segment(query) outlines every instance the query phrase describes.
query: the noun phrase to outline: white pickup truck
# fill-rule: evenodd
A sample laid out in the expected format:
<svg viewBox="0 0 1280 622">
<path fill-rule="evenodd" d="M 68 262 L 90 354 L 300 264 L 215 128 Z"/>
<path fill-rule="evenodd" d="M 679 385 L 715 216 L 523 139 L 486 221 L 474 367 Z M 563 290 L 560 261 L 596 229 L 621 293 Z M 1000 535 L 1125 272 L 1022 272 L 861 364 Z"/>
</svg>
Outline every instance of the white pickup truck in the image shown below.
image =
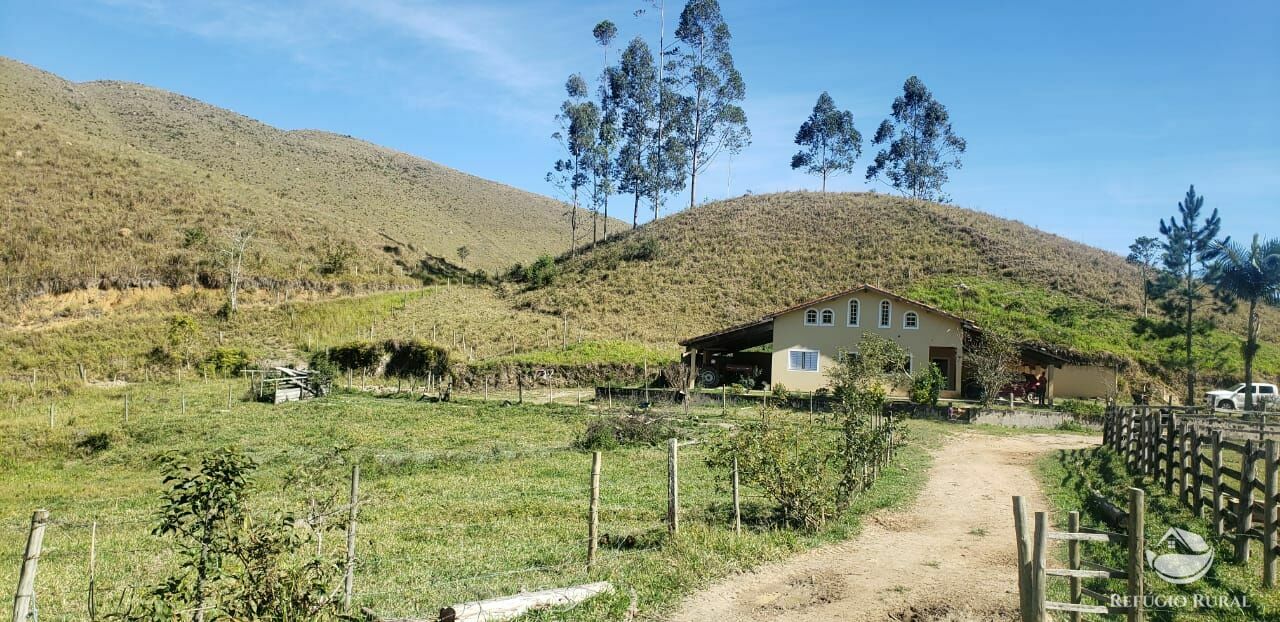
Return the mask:
<svg viewBox="0 0 1280 622">
<path fill-rule="evenodd" d="M 1237 410 L 1245 407 L 1245 383 L 1240 383 L 1227 390 L 1217 390 L 1206 393 L 1206 400 L 1210 409 L 1222 409 Z M 1263 383 L 1253 383 L 1254 401 L 1253 407 L 1257 410 L 1264 410 L 1275 407 L 1280 396 L 1276 385 Z"/>
</svg>

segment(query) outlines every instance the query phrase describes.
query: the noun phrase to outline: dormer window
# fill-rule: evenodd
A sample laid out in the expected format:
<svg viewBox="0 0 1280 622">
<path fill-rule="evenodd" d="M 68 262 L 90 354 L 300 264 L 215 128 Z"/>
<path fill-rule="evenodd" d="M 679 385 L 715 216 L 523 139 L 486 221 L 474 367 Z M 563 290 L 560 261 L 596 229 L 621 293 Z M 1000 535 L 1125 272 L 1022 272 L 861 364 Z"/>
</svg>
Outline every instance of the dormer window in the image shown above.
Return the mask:
<svg viewBox="0 0 1280 622">
<path fill-rule="evenodd" d="M 892 307 L 891 302 L 887 300 L 882 300 L 879 305 L 879 309 L 878 328 L 891 328 Z"/>
<path fill-rule="evenodd" d="M 903 329 L 919 329 L 919 317 L 917 313 L 913 311 L 909 311 L 903 314 Z"/>
<path fill-rule="evenodd" d="M 848 306 L 848 327 L 856 327 L 860 325 L 860 302 L 856 299 L 850 299 Z"/>
</svg>

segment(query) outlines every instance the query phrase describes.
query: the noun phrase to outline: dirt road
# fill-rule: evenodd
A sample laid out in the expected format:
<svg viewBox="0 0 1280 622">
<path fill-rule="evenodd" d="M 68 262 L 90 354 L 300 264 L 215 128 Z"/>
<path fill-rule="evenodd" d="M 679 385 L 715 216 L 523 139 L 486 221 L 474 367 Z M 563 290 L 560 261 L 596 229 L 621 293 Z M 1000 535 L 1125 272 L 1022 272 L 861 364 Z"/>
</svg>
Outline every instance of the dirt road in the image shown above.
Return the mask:
<svg viewBox="0 0 1280 622">
<path fill-rule="evenodd" d="M 1079 436 L 1042 434 L 1001 437 L 967 432 L 952 439 L 937 455 L 929 480 L 914 508 L 879 512 L 869 517 L 862 533 L 850 541 L 819 549 L 727 579 L 688 599 L 670 620 L 676 622 L 804 620 L 808 622 L 877 620 L 920 621 L 1003 620 L 1016 618 L 1017 594 L 1011 496 L 1024 494 L 1035 511 L 1048 507 L 1031 469 L 1035 457 L 1046 451 L 1097 444 L 1097 440 Z"/>
</svg>

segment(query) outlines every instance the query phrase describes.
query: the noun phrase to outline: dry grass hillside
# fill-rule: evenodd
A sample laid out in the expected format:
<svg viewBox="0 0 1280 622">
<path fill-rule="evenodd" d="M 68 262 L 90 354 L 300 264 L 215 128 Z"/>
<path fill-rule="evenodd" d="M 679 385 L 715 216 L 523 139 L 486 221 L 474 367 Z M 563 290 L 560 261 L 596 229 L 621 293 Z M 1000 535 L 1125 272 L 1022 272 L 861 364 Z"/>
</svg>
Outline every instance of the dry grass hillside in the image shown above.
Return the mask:
<svg viewBox="0 0 1280 622">
<path fill-rule="evenodd" d="M 760 317 L 767 312 L 868 281 L 922 299 L 1020 337 L 1084 353 L 1112 353 L 1153 366 L 1165 356 L 1167 343 L 1138 337 L 1133 331 L 1139 292 L 1137 271 L 1117 255 L 974 210 L 866 193 L 779 193 L 718 202 L 687 210 L 630 234 L 619 236 L 580 257 L 564 260 L 553 285 L 518 294 L 518 305 L 548 312 L 566 312 L 592 330 L 665 343 Z M 1206 340 L 1205 351 L 1214 352 L 1210 365 L 1225 372 L 1239 366 L 1236 335 L 1240 317 L 1221 318 L 1225 330 Z M 1263 348 L 1267 373 L 1280 372 L 1280 359 L 1270 344 Z M 1264 319 L 1264 338 L 1276 344 L 1277 313 Z"/>
<path fill-rule="evenodd" d="M 438 266 L 441 259 L 471 270 L 494 270 L 544 254 L 562 251 L 568 234 L 561 203 L 348 137 L 314 131 L 284 131 L 184 96 L 140 85 L 116 82 L 72 83 L 13 60 L 0 58 L 0 193 L 3 197 L 0 261 L 8 299 L 96 284 L 104 277 L 111 283 L 186 282 L 212 254 L 218 234 L 229 226 L 251 226 L 259 231 L 252 273 L 261 278 L 377 286 L 409 282 L 404 275 L 418 269 L 425 258 Z M 351 245 L 340 271 L 319 269 L 345 242 Z M 465 261 L 457 255 L 461 245 L 470 249 Z"/>
</svg>

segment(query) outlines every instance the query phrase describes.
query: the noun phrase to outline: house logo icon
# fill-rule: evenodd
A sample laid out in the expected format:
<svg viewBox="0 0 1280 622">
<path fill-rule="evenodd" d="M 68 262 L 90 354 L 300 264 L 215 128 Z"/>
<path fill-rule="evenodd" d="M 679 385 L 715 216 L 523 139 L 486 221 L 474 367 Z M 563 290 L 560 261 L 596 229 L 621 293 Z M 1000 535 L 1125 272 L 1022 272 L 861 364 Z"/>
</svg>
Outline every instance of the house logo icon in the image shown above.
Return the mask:
<svg viewBox="0 0 1280 622">
<path fill-rule="evenodd" d="M 1214 554 L 1213 548 L 1199 535 L 1182 529 L 1170 528 L 1156 545 L 1157 551 L 1147 550 L 1145 556 L 1147 562 L 1160 578 L 1169 583 L 1177 585 L 1186 585 L 1199 580 L 1206 574 L 1212 565 Z"/>
</svg>

